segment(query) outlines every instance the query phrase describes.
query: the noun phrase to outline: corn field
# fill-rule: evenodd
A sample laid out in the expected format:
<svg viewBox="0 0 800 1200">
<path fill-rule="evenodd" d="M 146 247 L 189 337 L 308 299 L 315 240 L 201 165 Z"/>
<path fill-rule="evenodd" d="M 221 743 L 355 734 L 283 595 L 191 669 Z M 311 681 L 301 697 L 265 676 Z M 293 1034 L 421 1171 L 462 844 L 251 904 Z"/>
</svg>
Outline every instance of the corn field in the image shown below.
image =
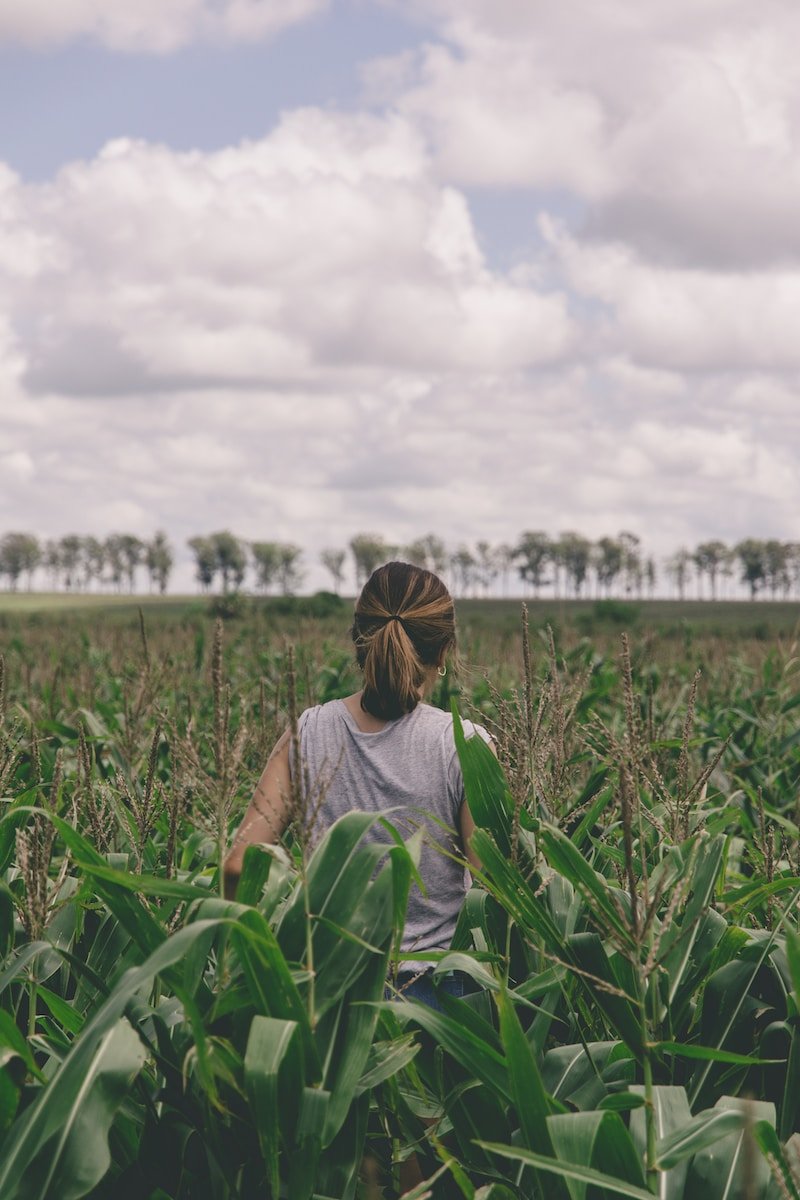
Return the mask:
<svg viewBox="0 0 800 1200">
<path fill-rule="evenodd" d="M 427 1181 L 408 1196 L 557 1200 L 800 1200 L 800 660 L 793 639 L 676 638 L 529 628 L 525 612 L 514 629 L 462 628 L 460 680 L 443 679 L 431 702 L 454 709 L 458 747 L 481 863 L 449 952 L 434 957 L 435 975 L 458 969 L 472 981 L 463 1000 L 441 993 L 441 1012 L 395 994 L 391 981 L 419 844 L 398 838 L 388 851 L 361 839 L 373 817 L 353 811 L 310 849 L 299 813 L 282 847 L 250 847 L 235 902 L 223 898 L 221 861 L 272 745 L 302 708 L 357 689 L 344 614 L 291 616 L 260 607 L 223 625 L 198 612 L 144 617 L 7 618 L 0 630 L 0 1195 L 3 1200 L 226 1200 L 399 1197 L 399 1164 L 416 1153 Z M 457 714 L 482 721 L 497 737 L 498 759 L 479 738 L 464 741 Z"/>
</svg>

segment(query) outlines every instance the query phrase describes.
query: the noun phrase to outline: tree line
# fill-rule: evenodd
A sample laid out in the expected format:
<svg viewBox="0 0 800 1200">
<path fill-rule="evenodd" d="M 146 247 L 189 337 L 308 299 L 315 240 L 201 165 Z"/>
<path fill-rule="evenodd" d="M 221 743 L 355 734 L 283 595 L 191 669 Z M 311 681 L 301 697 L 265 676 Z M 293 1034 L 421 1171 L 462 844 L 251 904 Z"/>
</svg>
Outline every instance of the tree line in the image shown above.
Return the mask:
<svg viewBox="0 0 800 1200">
<path fill-rule="evenodd" d="M 358 589 L 377 566 L 396 556 L 444 575 L 454 593 L 461 596 L 509 595 L 511 579 L 519 579 L 533 597 L 654 596 L 661 576 L 667 579 L 680 600 L 690 594 L 715 600 L 743 583 L 754 600 L 760 595 L 789 598 L 800 593 L 800 543 L 749 538 L 730 546 L 719 540 L 704 541 L 692 549 L 682 547 L 658 565 L 635 534 L 626 531 L 592 540 L 572 530 L 553 537 L 543 531 L 527 530 L 513 542 L 493 544 L 483 539 L 451 549 L 432 532 L 405 545 L 391 544 L 379 534 L 364 532 L 353 535 L 346 548 L 326 548 L 318 555 L 336 593 L 341 593 L 350 566 Z M 32 586 L 34 572 L 44 571 L 53 590 L 86 590 L 93 586 L 135 592 L 138 572 L 145 570 L 151 592 L 166 593 L 176 555 L 163 530 L 148 540 L 129 533 L 114 533 L 103 539 L 73 534 L 41 541 L 31 533 L 10 532 L 0 538 L 0 578 L 10 590 Z M 223 592 L 236 591 L 247 585 L 264 593 L 294 594 L 306 578 L 301 546 L 280 541 L 247 541 L 225 530 L 188 539 L 198 584 L 205 593 L 219 586 Z"/>
<path fill-rule="evenodd" d="M 23 579 L 31 589 L 34 572 L 41 568 L 46 574 L 53 590 L 75 591 L 88 589 L 94 582 L 120 591 L 135 591 L 137 569 L 145 567 L 152 590 L 165 594 L 174 563 L 174 552 L 164 532 L 158 530 L 150 541 L 128 533 L 116 533 L 101 539 L 91 535 L 68 534 L 63 537 L 41 541 L 32 533 L 8 532 L 0 540 L 0 576 L 11 590 L 16 590 Z"/>
</svg>

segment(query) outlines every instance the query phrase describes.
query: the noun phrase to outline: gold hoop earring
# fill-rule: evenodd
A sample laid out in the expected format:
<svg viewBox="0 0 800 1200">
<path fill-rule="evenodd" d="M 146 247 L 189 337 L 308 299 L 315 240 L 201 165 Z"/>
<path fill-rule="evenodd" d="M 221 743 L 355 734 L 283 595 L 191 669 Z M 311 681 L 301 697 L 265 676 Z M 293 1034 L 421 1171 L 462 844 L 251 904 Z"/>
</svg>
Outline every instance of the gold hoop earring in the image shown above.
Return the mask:
<svg viewBox="0 0 800 1200">
<path fill-rule="evenodd" d="M 446 676 L 447 670 L 446 665 L 440 665 L 437 669 L 437 674 L 442 678 Z"/>
</svg>

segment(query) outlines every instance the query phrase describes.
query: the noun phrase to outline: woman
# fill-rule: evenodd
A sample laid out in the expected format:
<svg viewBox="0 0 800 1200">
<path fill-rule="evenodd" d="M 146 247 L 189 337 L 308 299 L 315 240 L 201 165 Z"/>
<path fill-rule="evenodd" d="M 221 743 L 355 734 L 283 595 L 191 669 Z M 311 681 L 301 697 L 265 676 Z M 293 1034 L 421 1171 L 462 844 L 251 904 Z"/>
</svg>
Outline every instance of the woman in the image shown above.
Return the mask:
<svg viewBox="0 0 800 1200">
<path fill-rule="evenodd" d="M 448 949 L 467 887 L 462 857 L 479 866 L 469 845 L 474 826 L 464 798 L 463 781 L 454 741 L 452 715 L 423 702 L 440 676 L 446 675 L 446 657 L 455 647 L 454 602 L 442 581 L 434 573 L 404 562 L 391 562 L 374 571 L 356 602 L 352 633 L 358 665 L 363 673 L 363 688 L 354 694 L 304 711 L 298 721 L 299 759 L 315 803 L 307 796 L 307 808 L 314 813 L 310 837 L 315 839 L 340 816 L 353 809 L 387 813 L 392 823 L 406 836 L 421 826 L 424 830 L 419 870 L 427 895 L 414 884 L 410 893 L 397 985 L 401 992 L 436 1004 L 430 980 L 431 963 L 414 958 L 419 953 Z M 224 866 L 226 895 L 234 895 L 247 843 L 277 842 L 291 818 L 293 758 L 288 732 L 276 743 Z M 443 979 L 444 989 L 460 995 L 461 977 Z M 386 842 L 386 833 L 377 822 L 365 836 Z M 482 727 L 465 722 L 465 733 L 490 737 Z"/>
</svg>

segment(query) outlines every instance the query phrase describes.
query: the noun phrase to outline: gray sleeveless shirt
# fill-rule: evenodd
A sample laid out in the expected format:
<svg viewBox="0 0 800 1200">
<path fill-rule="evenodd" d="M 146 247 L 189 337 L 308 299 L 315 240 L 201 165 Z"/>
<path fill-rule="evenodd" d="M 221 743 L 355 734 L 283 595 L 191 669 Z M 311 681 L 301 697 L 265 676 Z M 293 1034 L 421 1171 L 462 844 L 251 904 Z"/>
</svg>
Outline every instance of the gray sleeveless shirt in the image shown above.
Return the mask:
<svg viewBox="0 0 800 1200">
<path fill-rule="evenodd" d="M 341 816 L 352 810 L 385 813 L 404 838 L 422 826 L 424 832 L 419 871 L 427 896 L 412 882 L 402 947 L 403 969 L 424 969 L 431 965 L 414 959 L 414 952 L 448 949 L 470 878 L 444 851 L 462 853 L 458 819 L 464 799 L 463 779 L 455 746 L 452 715 L 422 702 L 410 713 L 388 723 L 379 732 L 362 732 L 343 701 L 335 700 L 303 711 L 298 722 L 301 759 L 311 786 L 310 809 L 321 798 L 312 831 L 314 841 Z M 365 836 L 371 840 L 389 843 L 387 832 L 376 823 Z M 478 734 L 488 741 L 490 736 L 482 726 L 463 721 L 466 737 Z"/>
</svg>

